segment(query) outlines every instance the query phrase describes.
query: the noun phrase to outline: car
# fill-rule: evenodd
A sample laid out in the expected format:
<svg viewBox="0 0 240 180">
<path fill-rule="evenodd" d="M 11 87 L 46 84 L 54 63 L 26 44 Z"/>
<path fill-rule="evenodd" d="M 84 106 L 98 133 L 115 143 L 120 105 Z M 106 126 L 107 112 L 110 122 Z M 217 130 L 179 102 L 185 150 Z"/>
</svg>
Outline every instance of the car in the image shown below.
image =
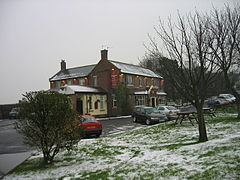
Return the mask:
<svg viewBox="0 0 240 180">
<path fill-rule="evenodd" d="M 78 118 L 80 118 L 80 121 L 79 125 L 80 129 L 80 133 L 82 137 L 92 137 L 90 136 L 100 137 L 100 136 L 102 133 L 102 124 L 98 121 L 97 121 L 95 117 L 90 115 L 82 115 Z"/>
<path fill-rule="evenodd" d="M 144 123 L 148 125 L 154 124 L 157 123 L 166 121 L 167 118 L 165 114 L 161 112 L 160 114 L 156 109 L 152 107 L 142 106 L 136 106 L 132 114 L 133 122 L 139 122 Z"/>
<path fill-rule="evenodd" d="M 236 101 L 236 97 L 231 94 L 219 94 L 219 96 L 218 97 L 225 100 L 231 102 L 229 103 L 234 103 Z"/>
<path fill-rule="evenodd" d="M 164 106 L 157 106 L 156 108 L 157 110 L 162 112 L 165 113 L 168 119 L 169 120 L 173 120 L 177 118 L 177 113 L 181 111 L 180 110 L 173 106 L 166 106 L 162 105 Z"/>
<path fill-rule="evenodd" d="M 19 110 L 21 109 L 15 107 L 14 109 L 13 107 L 9 113 L 9 119 L 17 119 L 19 114 Z"/>
<path fill-rule="evenodd" d="M 209 98 L 204 102 L 209 106 L 207 107 L 218 107 L 223 106 L 231 103 L 229 102 L 231 101 L 225 100 L 227 99 L 216 97 L 218 96 L 214 96 Z"/>
</svg>

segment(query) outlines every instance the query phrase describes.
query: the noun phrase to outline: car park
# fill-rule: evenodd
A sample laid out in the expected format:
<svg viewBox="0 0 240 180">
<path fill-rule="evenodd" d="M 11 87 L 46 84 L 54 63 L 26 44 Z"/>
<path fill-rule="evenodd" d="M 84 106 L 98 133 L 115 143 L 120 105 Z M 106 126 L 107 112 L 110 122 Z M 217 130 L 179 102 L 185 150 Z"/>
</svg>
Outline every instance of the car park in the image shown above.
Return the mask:
<svg viewBox="0 0 240 180">
<path fill-rule="evenodd" d="M 90 115 L 84 115 L 80 116 L 80 121 L 79 125 L 80 129 L 80 133 L 82 137 L 87 137 L 92 136 L 99 137 L 102 133 L 102 124 L 100 122 L 96 120 L 96 118 Z"/>
<path fill-rule="evenodd" d="M 133 122 L 140 122 L 144 123 L 148 125 L 157 123 L 166 121 L 167 119 L 166 115 L 163 113 L 158 111 L 154 108 L 153 107 L 141 106 L 136 106 L 132 114 Z"/>
<path fill-rule="evenodd" d="M 173 106 L 157 106 L 156 109 L 161 112 L 165 113 L 168 119 L 168 120 L 172 120 L 177 118 L 177 113 L 181 111 L 180 110 Z"/>
</svg>

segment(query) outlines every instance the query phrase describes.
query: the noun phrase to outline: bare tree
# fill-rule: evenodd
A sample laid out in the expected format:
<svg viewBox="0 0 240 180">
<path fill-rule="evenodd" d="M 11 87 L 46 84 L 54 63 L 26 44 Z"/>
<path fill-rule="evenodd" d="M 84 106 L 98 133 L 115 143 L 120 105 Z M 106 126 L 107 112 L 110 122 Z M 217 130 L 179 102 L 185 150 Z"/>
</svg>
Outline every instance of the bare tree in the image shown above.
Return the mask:
<svg viewBox="0 0 240 180">
<path fill-rule="evenodd" d="M 238 109 L 238 118 L 240 118 L 240 95 L 235 87 L 236 79 L 233 78 L 234 71 L 236 66 L 240 65 L 240 6 L 235 6 L 232 10 L 229 6 L 225 6 L 224 10 L 219 10 L 215 9 L 212 11 L 211 18 L 210 28 L 214 37 L 214 42 L 210 44 L 210 46 L 216 57 L 216 63 L 221 70 L 224 76 L 226 87 L 236 98 L 236 102 Z"/>
<path fill-rule="evenodd" d="M 199 142 L 204 142 L 208 140 L 203 112 L 203 105 L 209 87 L 213 81 L 214 77 L 217 73 L 217 67 L 214 62 L 215 57 L 209 44 L 213 43 L 212 35 L 209 29 L 210 19 L 206 16 L 200 15 L 198 12 L 184 16 L 178 15 L 178 22 L 174 25 L 169 17 L 166 27 L 160 19 L 159 26 L 155 28 L 158 36 L 163 44 L 167 54 L 164 56 L 175 61 L 178 66 L 169 66 L 169 63 L 165 63 L 165 61 L 161 61 L 163 72 L 164 77 L 168 77 L 172 84 L 181 95 L 197 108 L 197 112 L 199 135 Z M 156 41 L 150 38 L 150 48 L 148 48 L 150 54 L 154 55 L 164 54 L 159 51 Z"/>
</svg>

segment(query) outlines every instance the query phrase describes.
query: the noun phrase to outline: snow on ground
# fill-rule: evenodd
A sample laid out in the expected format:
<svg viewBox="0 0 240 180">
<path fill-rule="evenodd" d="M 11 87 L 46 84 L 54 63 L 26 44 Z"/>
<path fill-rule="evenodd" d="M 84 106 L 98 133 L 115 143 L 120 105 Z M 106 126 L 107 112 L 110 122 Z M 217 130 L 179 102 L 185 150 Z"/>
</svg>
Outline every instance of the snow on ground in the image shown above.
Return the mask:
<svg viewBox="0 0 240 180">
<path fill-rule="evenodd" d="M 197 143 L 198 139 L 198 130 L 196 126 L 192 126 L 189 122 L 185 122 L 181 125 L 174 126 L 173 122 L 165 123 L 138 129 L 119 134 L 114 134 L 113 136 L 96 139 L 84 139 L 79 142 L 77 148 L 73 152 L 62 151 L 56 158 L 55 163 L 47 168 L 29 170 L 29 168 L 24 168 L 27 170 L 20 170 L 16 169 L 13 173 L 3 178 L 6 179 L 33 179 L 62 178 L 67 179 L 71 178 L 88 179 L 114 179 L 118 178 L 125 179 L 133 179 L 137 178 L 150 179 L 178 179 L 193 178 L 197 179 L 202 178 L 219 179 L 236 179 L 240 178 L 239 167 L 240 163 L 240 121 L 232 120 L 228 122 L 224 121 L 219 121 L 212 119 L 207 119 L 207 128 L 209 141 L 202 143 Z M 33 156 L 27 161 L 34 166 L 33 160 L 38 161 L 40 156 Z M 26 165 L 19 166 L 23 169 Z M 227 118 L 230 116 L 223 115 Z"/>
</svg>

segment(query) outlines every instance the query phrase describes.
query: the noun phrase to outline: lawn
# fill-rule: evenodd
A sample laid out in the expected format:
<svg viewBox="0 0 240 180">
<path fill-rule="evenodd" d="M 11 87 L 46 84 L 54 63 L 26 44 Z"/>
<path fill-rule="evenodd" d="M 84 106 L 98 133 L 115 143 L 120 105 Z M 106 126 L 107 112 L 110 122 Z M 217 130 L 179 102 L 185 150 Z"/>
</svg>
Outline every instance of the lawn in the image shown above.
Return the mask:
<svg viewBox="0 0 240 180">
<path fill-rule="evenodd" d="M 187 121 L 180 125 L 174 126 L 173 122 L 164 123 L 146 127 L 107 137 L 96 139 L 84 139 L 80 141 L 73 152 L 63 151 L 57 155 L 53 165 L 44 166 L 41 159 L 41 155 L 33 156 L 26 161 L 3 179 L 37 179 L 60 178 L 68 179 L 72 178 L 83 179 L 184 179 L 240 179 L 240 121 L 236 120 L 236 116 L 229 114 L 218 114 L 216 118 L 206 118 L 207 128 L 209 141 L 202 143 L 197 143 L 198 139 L 198 132 L 197 125 L 193 126 Z"/>
</svg>

